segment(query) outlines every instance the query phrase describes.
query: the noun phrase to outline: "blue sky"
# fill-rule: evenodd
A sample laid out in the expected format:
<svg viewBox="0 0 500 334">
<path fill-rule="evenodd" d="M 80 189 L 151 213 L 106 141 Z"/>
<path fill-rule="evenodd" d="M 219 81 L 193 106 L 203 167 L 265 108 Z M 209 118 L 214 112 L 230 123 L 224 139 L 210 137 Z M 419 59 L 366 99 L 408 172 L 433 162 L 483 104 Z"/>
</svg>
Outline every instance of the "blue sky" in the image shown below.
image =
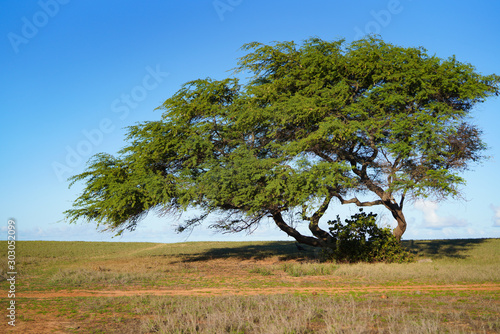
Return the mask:
<svg viewBox="0 0 500 334">
<path fill-rule="evenodd" d="M 500 51 L 500 3 L 492 1 L 443 1 L 435 2 L 419 0 L 347 1 L 267 1 L 255 0 L 127 1 L 76 1 L 62 0 L 2 1 L 0 13 L 1 108 L 0 181 L 0 230 L 5 240 L 8 218 L 16 218 L 19 238 L 25 240 L 142 241 L 169 242 L 207 240 L 291 240 L 271 224 L 264 223 L 253 235 L 223 235 L 201 228 L 190 234 L 175 234 L 175 220 L 148 216 L 134 232 L 115 238 L 112 233 L 98 233 L 92 224 L 67 225 L 63 215 L 82 189 L 80 183 L 68 190 L 67 177 L 83 171 L 87 160 L 94 154 L 101 152 L 114 153 L 124 145 L 124 128 L 137 122 L 158 119 L 161 112 L 153 110 L 179 89 L 182 84 L 193 79 L 209 77 L 220 79 L 227 77 L 242 53 L 238 50 L 244 43 L 292 40 L 297 42 L 313 36 L 328 40 L 343 38 L 352 41 L 367 33 L 377 33 L 388 42 L 404 46 L 421 46 L 440 57 L 456 56 L 458 60 L 471 63 L 483 74 L 500 73 L 498 58 Z M 465 175 L 464 199 L 440 202 L 422 201 L 406 206 L 408 228 L 405 239 L 500 237 L 500 198 L 498 194 L 500 162 L 500 137 L 498 133 L 500 122 L 500 98 L 493 98 L 474 109 L 474 120 L 483 130 L 491 158 Z M 332 219 L 339 212 L 344 218 L 356 208 L 335 208 L 328 213 Z M 386 212 L 381 216 L 384 223 L 393 224 Z"/>
</svg>

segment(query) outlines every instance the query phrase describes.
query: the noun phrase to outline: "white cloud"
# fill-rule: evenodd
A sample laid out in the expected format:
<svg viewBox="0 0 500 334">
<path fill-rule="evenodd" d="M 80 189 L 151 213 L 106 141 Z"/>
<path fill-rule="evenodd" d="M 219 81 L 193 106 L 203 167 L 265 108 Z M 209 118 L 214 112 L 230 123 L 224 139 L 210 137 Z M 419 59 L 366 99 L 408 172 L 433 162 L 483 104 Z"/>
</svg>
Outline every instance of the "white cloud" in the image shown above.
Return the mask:
<svg viewBox="0 0 500 334">
<path fill-rule="evenodd" d="M 440 216 L 437 212 L 438 208 L 438 204 L 435 202 L 427 200 L 417 200 L 414 205 L 415 208 L 423 213 L 424 218 L 423 222 L 421 226 L 428 229 L 442 229 L 446 228 L 463 227 L 469 224 L 463 219 L 459 219 L 453 216 Z M 450 231 L 448 228 L 447 230 L 449 233 Z"/>
<path fill-rule="evenodd" d="M 492 204 L 491 203 L 490 208 L 494 211 L 494 215 L 492 219 L 494 224 L 492 225 L 495 227 L 500 227 L 500 206 L 495 206 Z"/>
</svg>

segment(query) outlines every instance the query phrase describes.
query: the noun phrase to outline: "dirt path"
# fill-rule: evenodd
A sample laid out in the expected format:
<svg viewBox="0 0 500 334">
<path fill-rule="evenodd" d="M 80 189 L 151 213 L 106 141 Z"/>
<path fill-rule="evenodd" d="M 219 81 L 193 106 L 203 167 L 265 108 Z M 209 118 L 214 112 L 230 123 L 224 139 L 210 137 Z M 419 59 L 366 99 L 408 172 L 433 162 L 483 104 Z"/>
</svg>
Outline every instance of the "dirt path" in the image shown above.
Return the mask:
<svg viewBox="0 0 500 334">
<path fill-rule="evenodd" d="M 468 284 L 466 285 L 423 285 L 401 286 L 386 286 L 334 287 L 329 288 L 319 287 L 291 287 L 242 289 L 232 288 L 206 288 L 185 290 L 179 289 L 164 289 L 160 288 L 156 289 L 126 290 L 70 290 L 33 292 L 19 293 L 18 297 L 25 298 L 32 298 L 36 299 L 66 297 L 109 297 L 132 296 L 144 295 L 165 296 L 198 296 L 221 295 L 264 295 L 275 294 L 298 293 L 324 293 L 328 294 L 358 292 L 389 292 L 393 291 L 410 292 L 443 291 L 500 291 L 500 284 Z"/>
</svg>

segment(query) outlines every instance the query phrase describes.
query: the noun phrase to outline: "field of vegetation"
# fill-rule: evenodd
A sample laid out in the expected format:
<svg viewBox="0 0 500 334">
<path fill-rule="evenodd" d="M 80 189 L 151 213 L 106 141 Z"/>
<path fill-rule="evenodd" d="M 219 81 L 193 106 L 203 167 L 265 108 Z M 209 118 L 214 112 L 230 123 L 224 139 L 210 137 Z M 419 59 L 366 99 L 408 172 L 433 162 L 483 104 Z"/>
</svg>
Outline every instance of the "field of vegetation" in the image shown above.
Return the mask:
<svg viewBox="0 0 500 334">
<path fill-rule="evenodd" d="M 415 254 L 415 262 L 403 264 L 339 264 L 318 262 L 318 252 L 311 248 L 299 251 L 293 242 L 194 242 L 174 244 L 22 241 L 17 243 L 16 320 L 15 332 L 26 333 L 284 333 L 500 333 L 500 239 L 464 239 L 460 240 L 408 241 L 404 244 Z M 6 311 L 8 286 L 6 260 L 0 266 L 0 277 L 3 293 L 0 307 Z M 6 259 L 7 242 L 0 242 L 0 257 Z M 0 333 L 12 330 L 5 319 L 0 324 Z"/>
</svg>

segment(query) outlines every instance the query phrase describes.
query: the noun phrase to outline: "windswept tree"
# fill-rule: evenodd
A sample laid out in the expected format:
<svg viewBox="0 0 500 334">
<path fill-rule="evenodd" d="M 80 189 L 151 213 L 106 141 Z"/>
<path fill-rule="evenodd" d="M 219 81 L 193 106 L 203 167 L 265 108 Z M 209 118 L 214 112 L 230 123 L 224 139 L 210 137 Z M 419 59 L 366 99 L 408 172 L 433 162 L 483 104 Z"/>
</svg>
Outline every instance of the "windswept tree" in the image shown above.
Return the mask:
<svg viewBox="0 0 500 334">
<path fill-rule="evenodd" d="M 345 204 L 386 207 L 398 223 L 393 233 L 399 240 L 408 226 L 402 209 L 405 201 L 430 196 L 439 199 L 458 196 L 464 180 L 459 174 L 483 158 L 484 145 L 480 130 L 471 121 L 470 113 L 473 107 L 490 96 L 499 94 L 500 76 L 479 74 L 472 65 L 458 61 L 453 57 L 444 59 L 428 55 L 424 48 L 405 48 L 386 43 L 380 39 L 371 37 L 348 44 L 342 40 L 331 42 L 313 38 L 300 43 L 283 42 L 266 45 L 257 42 L 244 45 L 246 55 L 239 59 L 236 72 L 251 75 L 244 85 L 236 77 L 223 80 L 201 79 L 187 83 L 160 107 L 163 111 L 162 120 L 142 123 L 129 128 L 126 146 L 117 157 L 103 153 L 95 155 L 84 172 L 71 178 L 72 183 L 85 181 L 84 191 L 66 214 L 71 223 L 82 218 L 119 233 L 134 229 L 142 217 L 150 211 L 172 213 L 194 208 L 201 213 L 198 217 L 183 221 L 178 230 L 195 227 L 209 217 L 213 228 L 227 232 L 252 231 L 265 218 L 271 218 L 281 230 L 301 243 L 327 248 L 333 236 L 319 224 L 329 207 Z M 309 226 L 310 234 L 301 234 L 288 219 L 290 211 Z"/>
</svg>

